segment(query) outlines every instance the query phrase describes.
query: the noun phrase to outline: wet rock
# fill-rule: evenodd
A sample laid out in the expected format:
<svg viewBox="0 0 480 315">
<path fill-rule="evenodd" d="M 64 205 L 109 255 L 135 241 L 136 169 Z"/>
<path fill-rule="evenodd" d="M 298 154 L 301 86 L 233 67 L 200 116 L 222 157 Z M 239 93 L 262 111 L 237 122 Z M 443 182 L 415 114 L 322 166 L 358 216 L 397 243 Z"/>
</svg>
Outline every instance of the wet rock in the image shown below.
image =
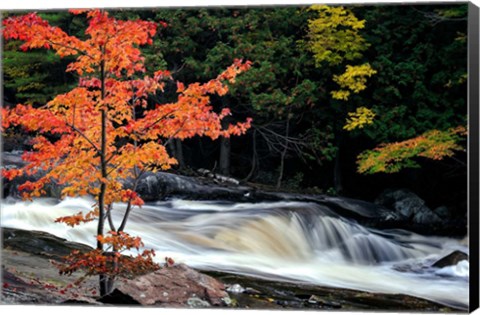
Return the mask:
<svg viewBox="0 0 480 315">
<path fill-rule="evenodd" d="M 10 181 L 4 178 L 3 181 L 3 196 L 7 197 L 8 196 L 12 197 L 21 198 L 21 194 L 18 189 L 18 185 L 19 186 L 27 181 L 36 181 L 45 175 L 46 171 L 39 169 L 38 168 L 36 173 L 31 175 L 25 175 L 17 177 Z M 1 162 L 2 168 L 7 169 L 20 168 L 25 166 L 26 162 L 22 158 L 23 151 L 14 150 L 16 151 L 3 151 L 1 157 Z M 56 198 L 60 198 L 63 187 L 55 183 L 47 183 L 44 188 L 46 195 L 52 197 Z"/>
<path fill-rule="evenodd" d="M 418 263 L 404 263 L 396 264 L 392 266 L 392 269 L 397 271 L 400 272 L 404 272 L 415 273 L 420 274 L 426 272 L 430 267 L 420 262 Z"/>
<path fill-rule="evenodd" d="M 187 300 L 187 305 L 191 308 L 199 308 L 210 307 L 211 305 L 207 302 L 197 297 L 192 297 Z"/>
<path fill-rule="evenodd" d="M 227 306 L 234 306 L 234 302 L 229 296 L 225 296 L 227 297 L 222 298 L 223 303 Z"/>
<path fill-rule="evenodd" d="M 72 250 L 79 250 L 83 252 L 90 251 L 92 248 L 86 245 L 68 241 L 45 232 L 35 231 L 29 231 L 2 227 L 3 239 L 3 245 L 6 247 L 26 252 L 37 255 L 43 255 L 55 259 L 60 259 L 64 256 L 70 254 Z"/>
<path fill-rule="evenodd" d="M 17 167 L 21 167 L 25 165 L 25 163 L 21 157 L 23 153 L 23 151 L 15 150 L 16 151 L 11 151 L 9 152 L 5 150 L 2 154 L 1 158 L 2 162 L 2 166 L 8 168 Z"/>
<path fill-rule="evenodd" d="M 58 259 L 71 253 L 72 250 L 79 250 L 83 252 L 90 251 L 92 248 L 86 245 L 68 241 L 64 239 L 45 232 L 35 231 L 29 231 L 2 227 L 3 239 L 3 246 L 14 249 L 19 250 L 36 255 L 43 255 L 51 258 Z"/>
<path fill-rule="evenodd" d="M 328 300 L 315 295 L 312 295 L 308 300 L 307 302 L 310 304 L 317 304 L 321 306 L 331 308 L 335 308 L 337 309 L 342 307 L 342 305 L 340 303 L 333 301 Z"/>
<path fill-rule="evenodd" d="M 444 267 L 457 265 L 460 261 L 464 260 L 468 260 L 469 258 L 467 254 L 457 250 L 453 252 L 437 261 L 433 264 L 432 263 L 432 267 L 440 268 L 444 268 Z"/>
<path fill-rule="evenodd" d="M 79 297 L 67 299 L 59 304 L 72 305 L 103 305 L 103 304 L 95 300 L 95 299 L 83 296 L 79 296 Z"/>
<path fill-rule="evenodd" d="M 417 224 L 423 224 L 427 225 L 434 224 L 441 222 L 442 220 L 439 215 L 426 206 L 425 201 L 412 192 L 406 189 L 393 190 L 388 189 L 375 199 L 375 204 L 380 205 L 395 211 L 398 215 L 398 220 L 411 222 Z"/>
<path fill-rule="evenodd" d="M 114 289 L 111 293 L 98 299 L 97 301 L 105 304 L 120 305 L 141 305 L 141 303 L 130 295 L 118 289 Z M 140 292 L 140 297 L 145 296 L 145 294 L 141 293 Z"/>
<path fill-rule="evenodd" d="M 397 218 L 398 215 L 392 211 L 378 204 L 356 199 L 343 197 L 336 197 L 321 195 L 312 196 L 306 195 L 299 195 L 297 199 L 293 199 L 293 197 L 290 197 L 286 200 L 293 200 L 313 202 L 326 206 L 338 215 L 360 220 L 368 220 L 372 222 L 377 221 L 375 222 L 388 221 Z"/>
<path fill-rule="evenodd" d="M 251 295 L 262 295 L 262 292 L 258 290 L 248 287 L 246 288 L 245 289 L 243 293 Z"/>
<path fill-rule="evenodd" d="M 183 264 L 179 264 L 171 267 L 161 269 L 152 273 L 134 278 L 117 281 L 115 290 L 109 295 L 99 300 L 104 303 L 120 304 L 116 301 L 123 300 L 134 302 L 130 304 L 153 305 L 159 305 L 169 307 L 176 307 L 187 306 L 189 299 L 196 298 L 207 302 L 213 306 L 225 306 L 224 299 L 228 296 L 222 283 L 211 277 L 196 271 Z M 193 303 L 198 300 L 189 300 Z"/>
<path fill-rule="evenodd" d="M 245 292 L 245 288 L 244 288 L 239 284 L 235 284 L 228 286 L 226 289 L 226 291 L 234 294 L 239 294 Z"/>
<path fill-rule="evenodd" d="M 419 209 L 415 214 L 412 221 L 417 224 L 422 224 L 429 225 L 437 223 L 442 222 L 442 219 L 436 214 L 428 208 L 426 207 L 422 207 L 424 208 Z"/>
<path fill-rule="evenodd" d="M 186 176 L 163 172 L 152 173 L 150 172 L 142 176 L 137 187 L 137 191 L 145 201 L 153 201 L 162 200 L 168 197 L 174 196 L 181 197 L 188 199 L 198 199 L 211 200 L 215 199 L 234 200 L 249 200 L 249 192 L 253 189 L 245 186 L 238 186 L 238 184 L 221 183 L 217 183 L 209 179 Z M 130 184 L 126 182 L 126 187 Z"/>
</svg>

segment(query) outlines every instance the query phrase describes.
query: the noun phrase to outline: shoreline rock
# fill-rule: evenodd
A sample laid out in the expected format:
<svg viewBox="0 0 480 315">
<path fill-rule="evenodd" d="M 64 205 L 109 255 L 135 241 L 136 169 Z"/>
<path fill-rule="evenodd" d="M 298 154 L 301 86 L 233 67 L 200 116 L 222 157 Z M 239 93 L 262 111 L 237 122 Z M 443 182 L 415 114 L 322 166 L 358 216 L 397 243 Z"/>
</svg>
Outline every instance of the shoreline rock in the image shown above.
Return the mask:
<svg viewBox="0 0 480 315">
<path fill-rule="evenodd" d="M 465 260 L 469 261 L 469 257 L 466 253 L 456 250 L 432 264 L 432 267 L 440 268 L 444 268 L 444 267 L 457 265 L 460 261 Z"/>
<path fill-rule="evenodd" d="M 170 307 L 199 306 L 203 307 L 218 306 L 229 306 L 226 302 L 229 298 L 228 294 L 225 290 L 224 284 L 210 276 L 201 273 L 183 264 L 178 264 L 170 267 L 164 267 L 152 273 L 136 277 L 133 279 L 119 279 L 116 283 L 114 291 L 110 294 L 99 299 L 100 302 L 108 304 L 124 304 L 126 300 L 131 304 L 139 304 L 145 306 L 165 306 Z"/>
</svg>

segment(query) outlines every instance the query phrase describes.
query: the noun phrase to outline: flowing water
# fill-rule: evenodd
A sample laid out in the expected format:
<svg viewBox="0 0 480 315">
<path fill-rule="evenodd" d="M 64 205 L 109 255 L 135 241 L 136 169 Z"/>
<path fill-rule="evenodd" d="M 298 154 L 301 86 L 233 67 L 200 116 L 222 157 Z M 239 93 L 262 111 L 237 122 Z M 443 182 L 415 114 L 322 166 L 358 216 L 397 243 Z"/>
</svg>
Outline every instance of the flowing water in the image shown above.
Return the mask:
<svg viewBox="0 0 480 315">
<path fill-rule="evenodd" d="M 366 228 L 353 221 L 340 217 L 326 207 L 311 203 L 293 202 L 235 203 L 215 201 L 195 201 L 171 200 L 147 204 L 132 213 L 126 231 L 133 235 L 141 236 L 147 248 L 155 249 L 158 261 L 163 262 L 166 256 L 200 269 L 222 271 L 258 277 L 263 279 L 291 281 L 374 292 L 412 295 L 455 307 L 464 308 L 468 307 L 469 267 L 467 260 L 456 265 L 440 269 L 430 267 L 432 263 L 457 249 L 468 253 L 468 247 L 453 239 L 437 237 L 426 237 L 401 230 L 380 231 Z M 2 205 L 1 226 L 32 230 L 42 230 L 70 240 L 95 246 L 95 222 L 89 223 L 72 229 L 63 224 L 53 223 L 55 218 L 83 211 L 88 212 L 95 201 L 85 198 L 68 198 L 60 202 L 52 199 L 40 199 L 30 202 L 7 199 Z M 120 222 L 124 205 L 118 204 L 113 209 L 114 220 Z"/>
</svg>

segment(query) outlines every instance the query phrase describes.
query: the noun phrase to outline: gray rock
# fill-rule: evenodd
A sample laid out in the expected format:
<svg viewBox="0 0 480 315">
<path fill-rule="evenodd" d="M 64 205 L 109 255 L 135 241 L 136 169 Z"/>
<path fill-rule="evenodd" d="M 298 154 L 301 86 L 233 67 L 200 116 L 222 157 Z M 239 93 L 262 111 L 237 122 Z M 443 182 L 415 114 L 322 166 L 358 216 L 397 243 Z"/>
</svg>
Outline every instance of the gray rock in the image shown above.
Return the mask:
<svg viewBox="0 0 480 315">
<path fill-rule="evenodd" d="M 457 250 L 435 262 L 431 267 L 442 268 L 449 266 L 453 266 L 457 264 L 461 261 L 464 260 L 468 260 L 468 256 L 467 254 Z"/>
<path fill-rule="evenodd" d="M 233 306 L 233 302 L 231 298 L 228 296 L 223 298 L 222 299 L 222 300 L 226 307 L 227 306 Z"/>
<path fill-rule="evenodd" d="M 403 219 L 408 219 L 412 217 L 415 213 L 421 209 L 426 208 L 424 200 L 423 200 L 413 193 L 405 189 L 401 189 L 399 190 L 387 190 L 382 193 L 375 201 L 375 203 L 386 207 L 396 211 Z"/>
<path fill-rule="evenodd" d="M 243 200 L 249 199 L 249 196 L 244 196 L 253 189 L 245 186 L 238 186 L 238 184 L 218 184 L 209 179 L 191 177 L 163 172 L 147 173 L 140 179 L 137 187 L 137 191 L 145 201 L 154 201 L 161 200 L 168 196 L 174 196 L 185 197 L 189 199 L 202 199 L 206 200 L 210 199 Z M 127 187 L 132 183 L 126 183 Z"/>
<path fill-rule="evenodd" d="M 422 208 L 424 206 L 423 204 L 423 200 L 419 200 L 415 198 L 406 198 L 398 201 L 393 204 L 393 208 L 404 218 L 410 218 L 414 213 L 414 209 Z"/>
<path fill-rule="evenodd" d="M 251 295 L 261 295 L 262 293 L 262 292 L 253 288 L 248 287 L 246 288 L 245 289 L 243 293 Z"/>
<path fill-rule="evenodd" d="M 442 222 L 442 218 L 438 214 L 427 207 L 424 200 L 412 192 L 406 189 L 400 189 L 398 190 L 386 190 L 375 200 L 375 204 L 383 206 L 394 211 L 398 216 L 399 221 L 411 222 L 417 224 L 423 224 L 430 225 Z M 443 213 L 444 209 L 440 209 L 440 213 Z"/>
<path fill-rule="evenodd" d="M 187 300 L 187 305 L 191 308 L 199 308 L 210 307 L 211 305 L 207 302 L 197 297 L 192 297 Z"/>
<path fill-rule="evenodd" d="M 451 217 L 451 214 L 449 209 L 445 206 L 441 206 L 436 208 L 432 211 L 436 214 L 441 218 L 443 219 L 447 219 Z"/>
<path fill-rule="evenodd" d="M 62 257 L 70 254 L 72 250 L 78 250 L 82 252 L 87 252 L 93 249 L 86 245 L 80 243 L 70 242 L 45 232 L 37 231 L 29 231 L 11 228 L 2 227 L 3 245 L 12 249 L 19 250 L 33 254 L 46 256 L 55 259 L 62 259 Z"/>
<path fill-rule="evenodd" d="M 242 293 L 246 290 L 239 284 L 234 284 L 230 286 L 225 290 L 228 292 L 236 294 Z"/>
<path fill-rule="evenodd" d="M 79 296 L 79 297 L 68 299 L 64 301 L 63 301 L 59 304 L 74 305 L 96 305 L 101 306 L 102 304 L 94 299 L 84 296 Z"/>
<path fill-rule="evenodd" d="M 334 301 L 331 301 L 315 295 L 312 295 L 308 300 L 307 302 L 310 304 L 318 304 L 325 307 L 332 308 L 340 308 L 343 306 L 339 303 Z"/>
<path fill-rule="evenodd" d="M 436 214 L 428 208 L 424 207 L 425 208 L 418 209 L 416 213 L 414 214 L 412 222 L 419 224 L 429 224 L 438 223 L 442 222 L 442 219 Z"/>
</svg>

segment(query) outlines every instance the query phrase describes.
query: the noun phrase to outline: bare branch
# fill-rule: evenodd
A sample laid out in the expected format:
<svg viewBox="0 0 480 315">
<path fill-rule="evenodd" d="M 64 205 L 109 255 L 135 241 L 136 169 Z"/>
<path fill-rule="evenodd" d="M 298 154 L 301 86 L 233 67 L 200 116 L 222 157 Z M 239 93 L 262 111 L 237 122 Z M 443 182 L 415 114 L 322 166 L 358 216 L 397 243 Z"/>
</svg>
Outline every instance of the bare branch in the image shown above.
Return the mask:
<svg viewBox="0 0 480 315">
<path fill-rule="evenodd" d="M 99 154 L 100 150 L 92 141 L 92 140 L 87 137 L 83 132 L 73 125 L 67 122 L 65 122 L 67 126 L 71 128 L 72 130 L 76 132 L 83 138 L 84 138 Z"/>
<path fill-rule="evenodd" d="M 80 49 L 63 44 L 61 44 L 56 42 L 50 41 L 52 40 L 47 40 L 47 42 L 53 46 L 54 45 L 62 47 L 76 51 L 80 54 L 89 57 L 90 59 L 94 59 L 93 56 L 92 56 L 84 51 L 80 50 Z"/>
</svg>

